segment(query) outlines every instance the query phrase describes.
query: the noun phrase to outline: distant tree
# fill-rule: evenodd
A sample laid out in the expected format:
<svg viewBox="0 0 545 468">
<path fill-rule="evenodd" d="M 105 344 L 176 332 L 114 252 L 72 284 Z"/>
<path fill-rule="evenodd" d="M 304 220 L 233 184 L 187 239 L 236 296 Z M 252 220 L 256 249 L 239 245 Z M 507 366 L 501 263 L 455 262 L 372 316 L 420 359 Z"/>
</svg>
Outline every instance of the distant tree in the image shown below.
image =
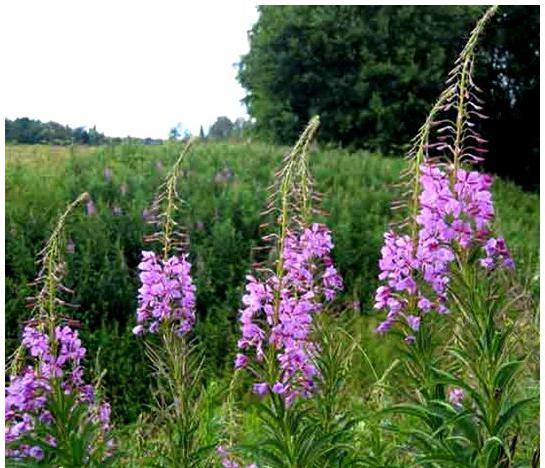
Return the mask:
<svg viewBox="0 0 545 468">
<path fill-rule="evenodd" d="M 93 126 L 92 128 L 88 130 L 88 143 L 91 145 L 95 145 L 102 144 L 104 141 L 104 136 L 98 132 L 97 133 L 96 126 Z"/>
<path fill-rule="evenodd" d="M 239 139 L 247 138 L 253 130 L 253 125 L 251 121 L 241 117 L 240 117 L 235 120 L 233 125 L 232 136 Z"/>
<path fill-rule="evenodd" d="M 43 129 L 40 121 L 30 119 L 25 117 L 17 119 L 13 121 L 6 121 L 6 141 L 12 141 L 18 143 L 34 144 L 42 142 L 43 138 Z"/>
<path fill-rule="evenodd" d="M 211 126 L 208 133 L 208 137 L 212 139 L 225 139 L 230 137 L 233 131 L 234 125 L 232 121 L 227 117 L 221 116 L 216 119 L 215 123 Z"/>
<path fill-rule="evenodd" d="M 177 140 L 181 136 L 180 131 L 180 124 L 177 124 L 176 126 L 170 129 L 169 134 L 169 140 Z"/>
<path fill-rule="evenodd" d="M 76 143 L 83 144 L 89 144 L 89 134 L 85 128 L 86 127 L 76 127 L 72 132 L 73 141 Z"/>
<path fill-rule="evenodd" d="M 205 140 L 206 138 L 203 127 L 201 124 L 199 132 L 199 136 L 200 140 Z"/>
<path fill-rule="evenodd" d="M 6 142 L 29 144 L 41 143 L 58 144 L 60 145 L 73 143 L 97 145 L 106 143 L 109 140 L 103 134 L 97 131 L 95 126 L 88 130 L 84 127 L 79 127 L 74 129 L 52 121 L 44 123 L 38 120 L 33 120 L 25 117 L 13 120 L 5 119 L 5 134 Z"/>
</svg>

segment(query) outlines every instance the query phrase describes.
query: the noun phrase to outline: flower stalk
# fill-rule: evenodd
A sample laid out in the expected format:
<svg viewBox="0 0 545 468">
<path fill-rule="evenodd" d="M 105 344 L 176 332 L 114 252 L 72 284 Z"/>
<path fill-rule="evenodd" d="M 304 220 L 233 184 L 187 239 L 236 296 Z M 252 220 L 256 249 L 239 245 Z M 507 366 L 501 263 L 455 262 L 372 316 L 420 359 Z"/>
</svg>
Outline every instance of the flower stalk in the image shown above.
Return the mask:
<svg viewBox="0 0 545 468">
<path fill-rule="evenodd" d="M 6 456 L 19 461 L 43 461 L 48 464 L 58 466 L 96 466 L 112 456 L 113 441 L 107 436 L 110 429 L 110 406 L 96 395 L 99 385 L 85 384 L 83 377 L 83 360 L 86 353 L 75 327 L 77 322 L 60 314 L 61 308 L 70 304 L 61 299 L 61 293 L 72 292 L 61 283 L 67 269 L 63 260 L 63 242 L 65 225 L 70 214 L 78 205 L 89 198 L 87 193 L 83 193 L 63 211 L 45 247 L 39 254 L 39 273 L 32 285 L 39 288 L 36 297 L 30 298 L 33 317 L 25 326 L 22 341 L 9 368 L 10 381 L 6 388 Z"/>
</svg>

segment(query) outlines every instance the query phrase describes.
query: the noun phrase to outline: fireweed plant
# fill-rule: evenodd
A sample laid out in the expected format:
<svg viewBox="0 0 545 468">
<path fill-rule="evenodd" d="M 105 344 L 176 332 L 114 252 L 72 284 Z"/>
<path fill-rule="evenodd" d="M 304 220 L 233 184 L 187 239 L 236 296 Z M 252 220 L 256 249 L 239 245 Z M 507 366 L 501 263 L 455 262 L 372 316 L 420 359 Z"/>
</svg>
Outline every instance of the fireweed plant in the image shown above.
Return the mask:
<svg viewBox="0 0 545 468">
<path fill-rule="evenodd" d="M 512 421 L 531 399 L 517 399 L 515 380 L 521 371 L 522 359 L 513 357 L 512 328 L 501 320 L 507 312 L 507 293 L 501 283 L 501 275 L 515 266 L 503 239 L 494 233 L 494 208 L 490 190 L 492 178 L 475 170 L 473 166 L 485 155 L 485 141 L 477 131 L 479 118 L 486 118 L 482 113 L 483 101 L 472 77 L 478 38 L 497 8 L 492 6 L 478 22 L 449 76 L 447 85 L 417 135 L 409 155 L 410 165 L 405 175 L 406 199 L 396 203 L 394 209 L 404 209 L 408 216 L 385 233 L 379 266 L 382 284 L 376 291 L 375 309 L 387 311 L 386 317 L 375 330 L 381 335 L 391 330 L 403 336 L 406 369 L 412 384 L 413 403 L 390 408 L 417 418 L 420 422 L 409 434 L 417 451 L 415 461 L 426 466 L 472 466 L 479 467 L 512 466 L 519 434 L 513 433 Z"/>
<path fill-rule="evenodd" d="M 191 278 L 191 265 L 188 260 L 188 236 L 175 218 L 183 202 L 177 193 L 177 187 L 181 166 L 192 145 L 191 139 L 185 146 L 160 187 L 149 211 L 148 222 L 154 226 L 155 232 L 145 237 L 145 241 L 160 245 L 158 251 L 142 251 L 142 260 L 138 267 L 141 284 L 138 294 L 137 324 L 133 330 L 133 334 L 144 337 L 148 357 L 153 367 L 157 382 L 153 423 L 156 439 L 150 442 L 147 458 L 137 463 L 151 463 L 155 466 L 205 466 L 209 450 L 201 443 L 199 406 L 202 388 L 202 356 L 190 335 L 195 322 L 196 289 Z"/>
<path fill-rule="evenodd" d="M 328 355 L 326 347 L 334 344 L 317 338 L 317 320 L 343 287 L 342 279 L 334 265 L 331 253 L 333 246 L 331 234 L 327 226 L 313 221 L 312 216 L 319 211 L 312 205 L 320 198 L 313 188 L 314 183 L 309 167 L 310 145 L 319 125 L 319 120 L 316 116 L 309 123 L 294 147 L 286 156 L 273 184 L 264 216 L 269 216 L 275 221 L 261 225 L 266 231 L 263 249 L 269 256 L 254 265 L 254 274 L 248 275 L 239 318 L 241 335 L 238 341 L 239 352 L 235 359 L 235 372 L 247 371 L 253 380 L 252 390 L 261 401 L 259 412 L 263 437 L 256 446 L 251 447 L 251 454 L 267 466 L 314 466 L 328 462 L 328 456 L 339 462 L 342 455 L 336 444 L 340 439 L 339 426 L 332 423 L 336 415 L 333 411 L 320 415 L 313 411 L 310 402 L 316 394 L 324 391 L 324 383 L 338 383 L 335 379 L 324 379 L 322 369 L 327 361 L 319 357 Z M 241 466 L 227 446 L 220 446 L 218 451 L 224 467 Z"/>
<path fill-rule="evenodd" d="M 62 298 L 71 291 L 61 283 L 66 274 L 66 265 L 62 258 L 65 250 L 64 230 L 68 215 L 80 204 L 90 198 L 85 192 L 72 202 L 60 217 L 45 247 L 39 254 L 39 273 L 32 285 L 37 289 L 37 294 L 29 299 L 33 317 L 25 323 L 21 346 L 16 351 L 7 370 L 9 381 L 6 386 L 5 419 L 6 465 L 11 466 L 99 466 L 112 464 L 113 440 L 109 437 L 110 427 L 110 405 L 100 399 L 98 382 L 93 385 L 85 382 L 83 362 L 86 352 L 76 329 L 78 322 L 63 314 L 63 309 L 72 306 Z"/>
</svg>

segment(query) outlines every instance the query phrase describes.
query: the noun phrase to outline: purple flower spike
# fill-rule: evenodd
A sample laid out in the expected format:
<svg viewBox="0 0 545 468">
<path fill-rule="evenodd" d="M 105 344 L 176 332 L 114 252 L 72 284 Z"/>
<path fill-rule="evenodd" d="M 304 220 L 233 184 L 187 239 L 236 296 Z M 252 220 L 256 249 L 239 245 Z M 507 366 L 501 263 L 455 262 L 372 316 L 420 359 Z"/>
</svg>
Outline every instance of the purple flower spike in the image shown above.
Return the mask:
<svg viewBox="0 0 545 468">
<path fill-rule="evenodd" d="M 137 326 L 132 330 L 135 335 L 143 334 L 146 328 L 152 333 L 157 332 L 161 323 L 171 323 L 176 325 L 177 331 L 181 336 L 192 330 L 195 320 L 195 307 L 196 303 L 195 288 L 190 275 L 191 265 L 187 260 L 187 255 L 174 256 L 165 261 L 159 258 L 154 252 L 144 251 L 142 255 L 142 261 L 139 265 L 141 286 L 138 292 Z"/>
<path fill-rule="evenodd" d="M 254 391 L 272 391 L 283 396 L 287 405 L 292 403 L 297 396 L 307 397 L 311 395 L 314 389 L 314 381 L 317 371 L 313 363 L 317 349 L 310 337 L 313 315 L 320 312 L 328 301 L 332 300 L 343 287 L 342 278 L 334 267 L 331 252 L 333 245 L 329 231 L 325 225 L 313 224 L 299 235 L 292 232 L 286 236 L 282 253 L 282 258 L 284 269 L 282 280 L 273 274 L 263 282 L 252 276 L 247 276 L 246 290 L 242 300 L 243 308 L 240 312 L 240 323 L 242 335 L 238 342 L 238 347 L 245 352 L 245 360 L 238 355 L 235 364 L 237 368 L 244 367 L 250 359 L 254 358 L 258 363 L 263 360 L 265 347 L 272 348 L 275 352 L 280 371 L 280 382 L 272 382 L 254 385 Z"/>
<path fill-rule="evenodd" d="M 35 436 L 34 431 L 38 422 L 47 425 L 55 423 L 54 415 L 46 409 L 49 397 L 53 389 L 54 381 L 58 382 L 65 393 L 76 394 L 78 401 L 89 404 L 89 418 L 93 419 L 100 406 L 100 402 L 96 401 L 94 387 L 84 383 L 81 363 L 86 353 L 77 332 L 68 326 L 57 326 L 54 331 L 54 336 L 50 337 L 37 326 L 27 325 L 24 330 L 22 343 L 34 360 L 34 365 L 26 367 L 19 375 L 11 375 L 9 383 L 6 387 L 5 402 L 6 443 L 13 443 L 26 436 Z M 6 450 L 6 455 L 20 459 L 31 458 L 39 461 L 45 458 L 44 450 L 38 446 L 30 446 L 22 442 L 17 448 Z M 109 411 L 101 411 L 104 435 L 109 428 Z M 44 437 L 47 444 L 55 448 L 57 441 L 47 432 Z"/>
<path fill-rule="evenodd" d="M 417 297 L 416 307 L 406 319 L 410 328 L 417 332 L 420 326 L 419 312 L 423 315 L 433 310 L 440 314 L 449 313 L 446 303 L 451 265 L 455 258 L 454 251 L 482 248 L 487 256 L 479 260 L 480 265 L 489 270 L 501 265 L 510 269 L 515 265 L 503 239 L 490 236 L 490 224 L 494 217 L 494 211 L 490 189 L 492 180 L 490 176 L 473 171 L 458 169 L 455 175 L 455 183 L 451 182 L 450 174 L 434 164 L 423 164 L 420 168 L 420 183 L 422 188 L 419 197 L 419 212 L 415 220 L 419 230 L 413 238 L 392 231 L 385 233 L 379 266 L 380 270 L 379 279 L 384 282 L 376 291 L 375 309 L 387 311 L 389 317 L 378 326 L 377 332 L 384 333 L 393 326 L 395 317 L 406 308 L 407 304 L 414 304 Z"/>
</svg>

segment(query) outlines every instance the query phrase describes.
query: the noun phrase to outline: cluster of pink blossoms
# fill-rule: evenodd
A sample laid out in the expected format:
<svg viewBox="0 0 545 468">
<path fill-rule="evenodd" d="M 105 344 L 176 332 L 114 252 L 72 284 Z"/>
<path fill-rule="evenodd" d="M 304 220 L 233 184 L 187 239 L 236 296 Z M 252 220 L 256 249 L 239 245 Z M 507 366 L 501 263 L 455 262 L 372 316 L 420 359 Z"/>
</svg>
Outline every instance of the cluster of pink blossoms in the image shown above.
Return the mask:
<svg viewBox="0 0 545 468">
<path fill-rule="evenodd" d="M 182 335 L 191 330 L 195 321 L 195 306 L 196 302 L 195 289 L 190 275 L 191 265 L 187 260 L 187 255 L 174 256 L 165 261 L 159 258 L 154 252 L 144 251 L 142 261 L 138 267 L 140 271 L 140 278 L 142 285 L 138 292 L 137 326 L 133 330 L 134 334 L 139 335 L 147 331 L 154 333 L 158 331 L 161 323 L 166 322 L 174 324 L 177 328 L 177 332 Z"/>
<path fill-rule="evenodd" d="M 324 301 L 331 301 L 343 286 L 342 279 L 335 268 L 330 253 L 333 245 L 329 231 L 325 225 L 314 223 L 299 236 L 291 232 L 286 238 L 282 254 L 283 274 L 281 279 L 274 275 L 262 282 L 249 275 L 240 318 L 242 336 L 237 346 L 247 354 L 238 353 L 235 362 L 235 368 L 245 368 L 249 362 L 248 352 L 254 350 L 256 361 L 261 362 L 265 356 L 264 346 L 269 345 L 275 350 L 281 373 L 279 380 L 275 382 L 262 382 L 254 384 L 254 392 L 263 395 L 271 391 L 283 396 L 288 405 L 298 396 L 307 396 L 311 394 L 317 370 L 313 363 L 313 356 L 316 351 L 316 346 L 310 339 L 312 316 L 323 308 Z"/>
<path fill-rule="evenodd" d="M 76 331 L 67 326 L 56 326 L 53 340 L 45 333 L 28 324 L 24 330 L 22 342 L 37 365 L 26 367 L 20 375 L 11 376 L 9 384 L 6 388 L 5 415 L 6 427 L 5 442 L 13 446 L 22 437 L 31 435 L 38 422 L 50 426 L 54 421 L 54 416 L 47 410 L 48 398 L 52 391 L 54 383 L 59 383 L 62 390 L 67 394 L 76 395 L 79 401 L 89 404 L 89 416 L 92 420 L 101 424 L 104 435 L 110 428 L 110 404 L 95 401 L 95 394 L 93 386 L 84 383 L 81 362 L 86 352 Z M 19 459 L 32 458 L 39 460 L 44 459 L 44 450 L 38 445 L 31 446 L 22 442 L 14 448 L 8 448 L 5 453 L 10 457 Z M 54 448 L 57 442 L 53 436 L 48 435 L 45 441 Z"/>
<path fill-rule="evenodd" d="M 503 239 L 493 237 L 489 229 L 494 213 L 490 189 L 492 181 L 491 176 L 474 171 L 458 170 L 453 187 L 448 173 L 431 164 L 421 165 L 421 181 L 422 191 L 419 198 L 420 210 L 416 220 L 419 228 L 416 246 L 410 236 L 397 234 L 391 231 L 384 234 L 385 243 L 381 251 L 379 280 L 387 282 L 376 290 L 375 309 L 388 311 L 387 318 L 377 326 L 377 332 L 385 333 L 402 317 L 411 330 L 418 331 L 422 315 L 432 310 L 442 314 L 448 313 L 446 305 L 450 263 L 455 260 L 455 253 L 478 247 L 484 251 L 484 258 L 480 258 L 480 264 L 487 269 L 503 266 L 513 268 L 514 264 Z M 409 335 L 404 339 L 409 343 L 414 342 L 414 335 Z M 409 307 L 414 314 L 407 313 Z"/>
</svg>

